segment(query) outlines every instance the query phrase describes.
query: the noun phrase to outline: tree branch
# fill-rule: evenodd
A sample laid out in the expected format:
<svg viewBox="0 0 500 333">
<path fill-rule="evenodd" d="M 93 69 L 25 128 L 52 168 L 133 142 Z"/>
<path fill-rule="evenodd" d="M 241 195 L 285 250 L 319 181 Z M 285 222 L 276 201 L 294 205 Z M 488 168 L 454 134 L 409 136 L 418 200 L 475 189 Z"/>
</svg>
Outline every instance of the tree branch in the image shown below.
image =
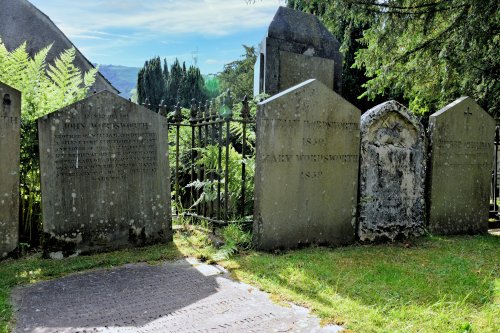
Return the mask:
<svg viewBox="0 0 500 333">
<path fill-rule="evenodd" d="M 455 28 L 456 24 L 464 17 L 467 11 L 468 5 L 455 19 L 448 27 L 441 32 L 435 37 L 427 40 L 421 44 L 410 50 L 398 57 L 392 62 L 394 63 L 400 61 L 421 50 L 438 41 L 444 36 Z"/>
<path fill-rule="evenodd" d="M 450 0 L 444 0 L 432 3 L 423 4 L 410 6 L 400 6 L 389 4 L 384 3 L 372 2 L 353 0 L 347 0 L 351 3 L 355 5 L 370 6 L 374 6 L 392 9 L 408 10 L 421 9 L 421 8 L 434 7 L 438 6 L 444 3 L 450 2 Z"/>
</svg>

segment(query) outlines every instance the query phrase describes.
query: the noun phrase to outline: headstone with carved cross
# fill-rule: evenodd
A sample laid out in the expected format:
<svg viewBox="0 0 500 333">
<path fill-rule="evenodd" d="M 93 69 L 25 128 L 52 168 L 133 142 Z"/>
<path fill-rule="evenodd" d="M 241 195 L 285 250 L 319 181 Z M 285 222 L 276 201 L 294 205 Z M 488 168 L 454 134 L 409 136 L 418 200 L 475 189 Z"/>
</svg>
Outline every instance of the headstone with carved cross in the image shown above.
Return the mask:
<svg viewBox="0 0 500 333">
<path fill-rule="evenodd" d="M 20 153 L 21 93 L 11 87 L 0 82 L 0 189 L 0 258 L 4 257 L 17 248 L 18 243 L 19 217 L 19 177 Z"/>
<path fill-rule="evenodd" d="M 429 215 L 429 227 L 431 232 L 439 234 L 479 233 L 487 231 L 491 174 L 493 167 L 493 161 L 495 126 L 492 117 L 468 97 L 463 97 L 452 103 L 430 116 L 429 125 L 430 136 L 429 191 L 428 199 Z"/>
</svg>

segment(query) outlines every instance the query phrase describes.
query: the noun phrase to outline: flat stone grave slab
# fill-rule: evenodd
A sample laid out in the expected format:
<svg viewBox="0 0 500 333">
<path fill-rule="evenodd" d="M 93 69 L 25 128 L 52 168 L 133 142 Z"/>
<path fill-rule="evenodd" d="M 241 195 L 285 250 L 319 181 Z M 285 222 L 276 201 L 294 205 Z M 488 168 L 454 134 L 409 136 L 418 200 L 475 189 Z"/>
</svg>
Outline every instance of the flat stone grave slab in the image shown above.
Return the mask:
<svg viewBox="0 0 500 333">
<path fill-rule="evenodd" d="M 162 332 L 319 332 L 340 332 L 343 328 L 339 326 L 330 326 L 320 327 L 318 318 L 310 316 L 307 309 L 296 306 L 284 307 L 274 304 L 265 293 L 249 285 L 232 280 L 224 269 L 218 266 L 199 264 L 192 265 L 187 259 L 176 262 L 155 266 L 144 264 L 127 265 L 113 270 L 102 270 L 81 274 L 76 274 L 63 278 L 39 283 L 16 289 L 13 294 L 16 324 L 14 332 L 46 333 L 51 332 L 66 333 L 75 332 Z"/>
</svg>

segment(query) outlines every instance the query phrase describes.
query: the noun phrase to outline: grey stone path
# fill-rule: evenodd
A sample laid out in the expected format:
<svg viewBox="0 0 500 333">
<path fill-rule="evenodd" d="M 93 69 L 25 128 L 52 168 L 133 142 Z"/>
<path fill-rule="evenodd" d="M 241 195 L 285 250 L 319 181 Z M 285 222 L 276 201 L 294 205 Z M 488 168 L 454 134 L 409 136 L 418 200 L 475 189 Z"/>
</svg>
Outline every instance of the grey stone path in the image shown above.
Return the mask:
<svg viewBox="0 0 500 333">
<path fill-rule="evenodd" d="M 296 306 L 284 307 L 274 304 L 265 293 L 249 285 L 231 280 L 226 272 L 221 267 L 195 263 L 191 260 L 184 260 L 173 263 L 166 263 L 160 266 L 151 266 L 144 264 L 129 265 L 112 270 L 105 270 L 73 275 L 16 289 L 13 294 L 16 322 L 15 332 L 47 333 L 52 332 L 68 333 L 113 332 L 123 333 L 140 332 L 303 332 L 340 332 L 343 328 L 339 326 L 320 327 L 318 318 L 309 315 L 307 310 Z"/>
</svg>

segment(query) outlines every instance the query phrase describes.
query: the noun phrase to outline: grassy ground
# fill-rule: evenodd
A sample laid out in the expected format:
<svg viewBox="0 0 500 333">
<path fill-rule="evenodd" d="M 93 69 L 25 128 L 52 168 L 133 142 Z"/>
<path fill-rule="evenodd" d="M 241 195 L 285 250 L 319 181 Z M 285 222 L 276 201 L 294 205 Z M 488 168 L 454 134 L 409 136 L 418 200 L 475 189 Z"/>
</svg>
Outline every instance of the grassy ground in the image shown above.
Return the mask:
<svg viewBox="0 0 500 333">
<path fill-rule="evenodd" d="M 342 324 L 354 332 L 500 332 L 500 237 L 490 236 L 425 238 L 410 244 L 347 247 L 334 249 L 314 248 L 278 254 L 268 254 L 251 251 L 237 255 L 221 263 L 230 269 L 235 278 L 255 285 L 271 293 L 276 301 L 291 301 L 308 307 L 326 323 Z M 59 277 L 69 273 L 99 268 L 107 268 L 133 262 L 147 262 L 154 263 L 186 256 L 194 256 L 211 261 L 217 257 L 217 253 L 203 233 L 191 230 L 184 230 L 176 233 L 173 245 L 157 246 L 82 257 L 70 258 L 61 261 L 43 260 L 37 255 L 21 260 L 13 260 L 0 263 L 0 332 L 7 332 L 12 313 L 8 300 L 11 290 L 16 286 L 41 280 Z"/>
</svg>

